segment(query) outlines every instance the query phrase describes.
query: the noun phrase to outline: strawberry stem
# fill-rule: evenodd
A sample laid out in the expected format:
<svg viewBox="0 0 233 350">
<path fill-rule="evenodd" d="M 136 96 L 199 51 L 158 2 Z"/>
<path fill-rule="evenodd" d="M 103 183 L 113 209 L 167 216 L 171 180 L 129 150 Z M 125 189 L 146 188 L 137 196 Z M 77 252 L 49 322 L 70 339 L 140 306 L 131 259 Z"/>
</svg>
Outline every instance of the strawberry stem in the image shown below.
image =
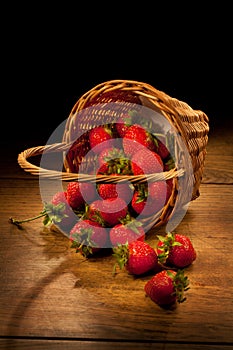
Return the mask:
<svg viewBox="0 0 233 350">
<path fill-rule="evenodd" d="M 15 224 L 13 225 L 19 226 L 23 223 L 29 222 L 40 218 L 46 215 L 47 214 L 45 210 L 44 209 L 41 213 L 33 217 L 21 220 L 18 220 L 11 217 L 9 219 L 10 223 Z"/>
</svg>

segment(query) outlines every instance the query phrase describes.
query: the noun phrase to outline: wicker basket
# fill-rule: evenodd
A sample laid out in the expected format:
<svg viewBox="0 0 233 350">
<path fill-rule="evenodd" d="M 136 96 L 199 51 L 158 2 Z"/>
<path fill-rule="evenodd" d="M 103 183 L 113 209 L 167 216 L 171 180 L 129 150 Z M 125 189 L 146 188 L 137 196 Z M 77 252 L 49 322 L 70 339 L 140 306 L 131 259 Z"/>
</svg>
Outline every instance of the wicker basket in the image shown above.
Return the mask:
<svg viewBox="0 0 233 350">
<path fill-rule="evenodd" d="M 169 96 L 165 93 L 156 89 L 152 86 L 143 82 L 124 80 L 113 80 L 99 84 L 81 96 L 72 109 L 67 119 L 65 129 L 61 143 L 50 144 L 45 146 L 41 146 L 28 149 L 20 153 L 18 157 L 18 163 L 24 170 L 32 174 L 53 179 L 61 179 L 64 181 L 77 181 L 106 182 L 108 183 L 129 180 L 133 183 L 173 178 L 173 190 L 169 200 L 160 212 L 155 215 L 145 219 L 146 228 L 155 228 L 167 222 L 172 216 L 179 200 L 179 181 L 185 173 L 190 165 L 187 163 L 187 159 L 180 151 L 177 155 L 177 162 L 180 164 L 179 169 L 174 169 L 158 174 L 151 174 L 147 176 L 141 175 L 134 176 L 132 175 L 112 176 L 92 174 L 88 172 L 88 166 L 92 163 L 93 159 L 89 158 L 85 159 L 86 168 L 85 171 L 80 173 L 79 167 L 89 149 L 88 139 L 86 131 L 101 123 L 104 124 L 111 122 L 114 118 L 115 114 L 120 115 L 131 108 L 132 104 L 137 107 L 144 106 L 161 114 L 169 123 L 181 138 L 188 151 L 190 157 L 192 169 L 192 176 L 186 178 L 182 186 L 190 186 L 192 183 L 192 191 L 191 198 L 182 198 L 181 202 L 183 206 L 189 199 L 194 200 L 199 197 L 200 193 L 199 189 L 203 175 L 206 152 L 206 148 L 208 140 L 209 122 L 207 115 L 199 110 L 194 110 L 186 103 L 178 100 Z M 28 162 L 29 157 L 40 155 L 46 152 L 63 152 L 64 164 L 63 172 L 49 169 L 45 169 Z M 109 107 L 113 103 L 118 105 L 117 110 L 112 111 Z"/>
</svg>

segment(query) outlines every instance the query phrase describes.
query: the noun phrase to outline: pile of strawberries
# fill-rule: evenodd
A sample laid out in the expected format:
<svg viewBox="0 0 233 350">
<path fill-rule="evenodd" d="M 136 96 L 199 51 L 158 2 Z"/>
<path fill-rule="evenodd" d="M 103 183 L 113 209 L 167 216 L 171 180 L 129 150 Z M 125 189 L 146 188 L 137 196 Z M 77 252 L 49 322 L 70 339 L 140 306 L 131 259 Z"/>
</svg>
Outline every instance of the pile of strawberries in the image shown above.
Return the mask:
<svg viewBox="0 0 233 350">
<path fill-rule="evenodd" d="M 114 269 L 115 275 L 117 266 L 126 268 L 130 274 L 141 275 L 154 272 L 153 277 L 145 284 L 145 292 L 153 301 L 162 306 L 184 301 L 184 291 L 188 289 L 189 282 L 184 273 L 184 268 L 190 265 L 196 258 L 196 253 L 190 240 L 187 236 L 169 233 L 163 237 L 159 236 L 157 247 L 153 248 L 146 241 L 146 231 L 142 221 L 160 212 L 166 204 L 170 197 L 173 189 L 173 180 L 164 180 L 157 181 L 148 181 L 133 183 L 129 181 L 115 182 L 93 182 L 73 181 L 68 183 L 64 191 L 55 193 L 49 203 L 45 203 L 40 216 L 44 216 L 44 225 L 54 224 L 70 238 L 72 248 L 86 257 L 89 257 L 106 248 L 111 250 L 116 262 Z M 114 123 L 95 126 L 86 133 L 89 146 L 88 152 L 94 154 L 91 172 L 97 175 L 117 176 L 124 175 L 145 175 L 167 171 L 174 167 L 174 162 L 165 138 L 150 131 L 148 125 L 142 123 L 137 111 L 131 110 L 124 114 Z M 24 221 L 10 220 L 18 225 Z M 82 162 L 76 170 L 82 172 Z"/>
<path fill-rule="evenodd" d="M 145 122 L 143 127 L 140 121 L 141 117 L 136 110 L 130 110 L 122 115 L 113 123 L 95 126 L 86 133 L 89 145 L 87 155 L 83 154 L 83 158 L 78 167 L 77 172 L 83 172 L 83 165 L 86 157 L 92 155 L 91 170 L 89 165 L 89 173 L 106 176 L 108 179 L 127 174 L 124 181 L 102 181 L 91 182 L 75 181 L 69 182 L 65 190 L 54 195 L 51 201 L 56 210 L 56 215 L 52 214 L 53 221 L 61 230 L 66 232 L 72 241 L 74 246 L 87 256 L 102 248 L 112 247 L 139 239 L 143 239 L 146 235 L 144 220 L 149 219 L 157 213 L 161 212 L 169 199 L 173 189 L 173 179 L 156 181 L 129 182 L 130 176 L 145 175 L 164 172 L 175 165 L 164 136 L 164 142 L 154 133 L 150 132 L 149 126 Z"/>
</svg>

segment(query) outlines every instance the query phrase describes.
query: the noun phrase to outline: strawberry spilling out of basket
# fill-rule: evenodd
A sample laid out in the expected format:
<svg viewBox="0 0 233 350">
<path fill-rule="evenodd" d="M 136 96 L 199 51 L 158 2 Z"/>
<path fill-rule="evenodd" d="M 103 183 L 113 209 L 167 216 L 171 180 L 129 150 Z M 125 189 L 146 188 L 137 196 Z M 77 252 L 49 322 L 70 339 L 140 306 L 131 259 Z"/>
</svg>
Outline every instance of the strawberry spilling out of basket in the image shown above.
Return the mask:
<svg viewBox="0 0 233 350">
<path fill-rule="evenodd" d="M 189 282 L 184 270 L 196 260 L 196 252 L 190 239 L 184 235 L 169 232 L 163 236 L 157 236 L 157 242 L 155 247 L 149 244 L 146 239 L 148 230 L 153 226 L 153 220 L 161 215 L 165 206 L 173 206 L 172 195 L 177 191 L 175 178 L 164 175 L 177 166 L 174 158 L 174 142 L 172 135 L 166 134 L 159 130 L 152 131 L 150 122 L 143 119 L 137 110 L 129 110 L 119 115 L 114 122 L 93 126 L 83 133 L 73 144 L 65 155 L 65 160 L 69 166 L 69 171 L 74 173 L 95 175 L 95 179 L 90 181 L 70 181 L 62 191 L 54 193 L 49 203 L 44 203 L 44 208 L 36 217 L 23 220 L 10 219 L 11 222 L 19 226 L 24 222 L 42 218 L 45 226 L 54 225 L 69 237 L 72 249 L 86 257 L 90 257 L 106 248 L 110 248 L 112 256 L 115 260 L 113 268 L 114 277 L 118 269 L 123 269 L 133 276 L 150 276 L 144 287 L 145 295 L 160 306 L 170 306 L 177 302 L 181 303 L 186 300 L 184 294 L 189 288 Z M 93 99 L 89 105 L 112 101 L 125 101 L 125 92 L 122 97 L 118 92 L 110 94 L 106 93 L 100 98 Z M 128 94 L 128 102 L 139 104 L 140 100 L 133 94 Z M 154 179 L 153 174 L 161 175 L 159 179 Z"/>
<path fill-rule="evenodd" d="M 94 126 L 85 133 L 85 141 L 88 137 L 88 150 L 79 154 L 79 159 L 73 159 L 78 174 L 83 172 L 97 176 L 91 181 L 70 181 L 62 191 L 53 194 L 50 203 L 46 203 L 40 216 L 44 216 L 44 225 L 54 224 L 69 237 L 76 250 L 87 256 L 103 248 L 113 247 L 145 237 L 150 227 L 150 223 L 155 215 L 159 216 L 164 208 L 168 203 L 174 187 L 173 178 L 166 179 L 164 173 L 175 167 L 175 162 L 169 149 L 172 147 L 165 135 L 151 131 L 150 124 L 147 120 L 143 121 L 141 115 L 135 110 L 131 110 L 118 116 L 114 123 Z M 148 176 L 152 176 L 159 173 L 162 177 L 158 180 L 148 180 Z M 67 159 L 71 159 L 69 149 L 66 155 Z M 137 181 L 131 180 L 136 177 Z M 102 236 L 99 240 L 97 235 Z"/>
</svg>

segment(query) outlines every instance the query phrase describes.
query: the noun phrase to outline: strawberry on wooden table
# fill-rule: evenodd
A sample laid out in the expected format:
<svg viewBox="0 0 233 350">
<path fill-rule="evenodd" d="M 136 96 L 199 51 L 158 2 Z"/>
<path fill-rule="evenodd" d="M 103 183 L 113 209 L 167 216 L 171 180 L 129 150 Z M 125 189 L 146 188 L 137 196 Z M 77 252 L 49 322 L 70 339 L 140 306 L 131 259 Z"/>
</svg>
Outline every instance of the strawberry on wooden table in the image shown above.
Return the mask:
<svg viewBox="0 0 233 350">
<path fill-rule="evenodd" d="M 72 247 L 75 248 L 77 252 L 79 252 L 86 257 L 99 251 L 99 250 L 108 246 L 108 233 L 106 229 L 98 223 L 88 219 L 80 219 L 73 227 L 70 232 L 70 240 L 72 243 Z"/>
<path fill-rule="evenodd" d="M 188 266 L 192 264 L 196 259 L 197 254 L 192 242 L 191 242 L 190 238 L 185 235 L 173 232 L 169 232 L 164 236 L 158 236 L 157 250 L 158 258 L 161 263 L 173 266 L 179 268 L 183 268 Z"/>
<path fill-rule="evenodd" d="M 136 240 L 127 244 L 119 245 L 113 248 L 113 256 L 117 261 L 114 267 L 114 274 L 116 271 L 117 264 L 122 270 L 124 266 L 130 274 L 137 275 L 141 275 L 153 270 L 156 271 L 160 270 L 161 266 L 158 262 L 157 254 L 154 248 L 149 245 L 146 241 Z"/>
<path fill-rule="evenodd" d="M 163 270 L 157 273 L 149 280 L 147 282 L 144 287 L 144 290 L 147 296 L 151 298 L 151 300 L 160 306 L 165 307 L 171 306 L 177 302 L 180 303 L 185 302 L 186 298 L 183 293 L 189 289 L 189 282 L 188 278 L 184 274 L 184 270 L 175 271 L 171 269 L 166 269 L 168 270 Z"/>
<path fill-rule="evenodd" d="M 129 243 L 136 240 L 140 240 L 144 241 L 145 239 L 145 232 L 142 226 L 142 223 L 136 220 L 132 219 L 129 220 L 124 223 L 120 223 L 114 226 L 110 229 L 109 235 L 110 241 L 113 247 L 124 244 Z"/>
</svg>

